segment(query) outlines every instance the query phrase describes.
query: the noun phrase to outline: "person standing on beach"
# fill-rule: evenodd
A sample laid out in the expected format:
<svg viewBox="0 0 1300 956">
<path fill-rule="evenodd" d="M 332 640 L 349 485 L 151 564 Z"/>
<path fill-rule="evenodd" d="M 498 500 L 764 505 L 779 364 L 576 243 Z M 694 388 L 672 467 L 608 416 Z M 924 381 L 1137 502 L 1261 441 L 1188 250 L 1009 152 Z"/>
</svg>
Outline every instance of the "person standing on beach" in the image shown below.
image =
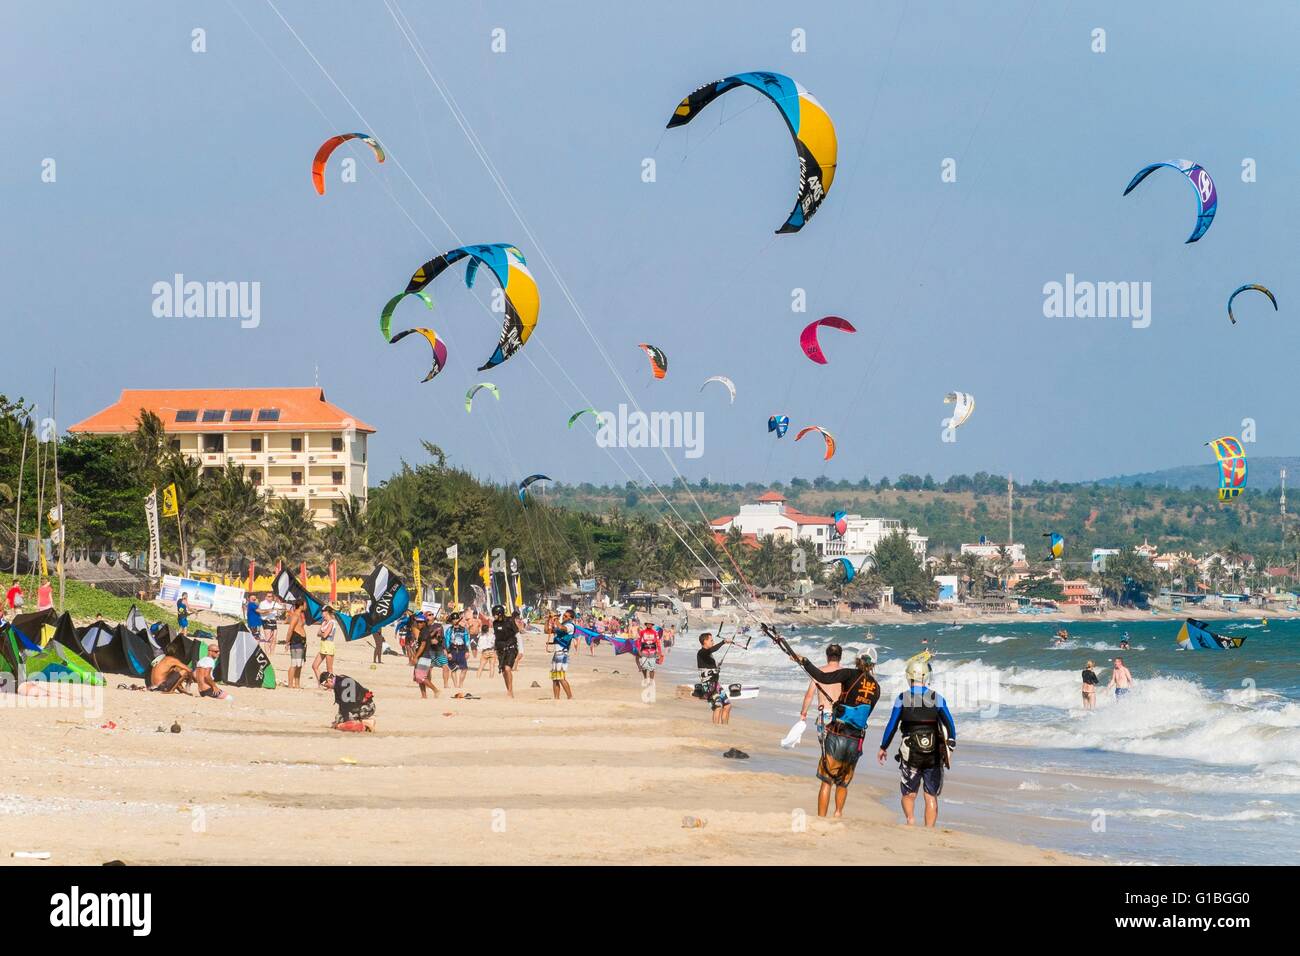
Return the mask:
<svg viewBox="0 0 1300 956">
<path fill-rule="evenodd" d="M 270 651 L 275 652 L 277 642 L 278 614 L 279 609 L 271 593 L 267 592 L 258 606 L 258 611 L 262 621 L 263 634 L 270 646 Z"/>
<path fill-rule="evenodd" d="M 287 681 L 288 688 L 299 688 L 302 669 L 305 663 L 306 645 L 305 614 L 305 602 L 298 601 L 291 608 L 287 617 L 287 644 L 290 660 Z"/>
<path fill-rule="evenodd" d="M 707 698 L 710 704 L 712 723 L 720 725 L 729 724 L 731 705 L 728 696 L 720 681 L 720 666 L 714 655 L 720 647 L 734 642 L 723 640 L 716 642 L 712 633 L 706 632 L 699 637 L 700 649 L 697 653 L 697 667 L 701 672 L 701 682 L 708 690 Z"/>
<path fill-rule="evenodd" d="M 834 818 L 842 817 L 849 787 L 862 751 L 868 719 L 880 696 L 880 687 L 874 676 L 874 663 L 867 654 L 860 655 L 852 668 L 837 667 L 830 671 L 832 663 L 838 665 L 843 651 L 831 645 L 837 652 L 831 663 L 831 648 L 827 651 L 828 671 L 819 670 L 804 656 L 797 660 L 816 685 L 809 690 L 822 694 L 820 687 L 834 687 L 836 691 L 829 720 L 821 737 L 822 750 L 817 770 L 820 785 L 818 799 L 818 815 L 824 817 L 829 812 L 832 792 L 834 796 Z"/>
<path fill-rule="evenodd" d="M 44 610 L 53 608 L 52 588 L 48 578 L 42 578 L 38 590 L 38 610 Z"/>
<path fill-rule="evenodd" d="M 187 592 L 182 592 L 179 597 L 176 603 L 176 612 L 178 620 L 178 626 L 180 635 L 187 636 L 188 621 L 189 611 L 187 598 L 188 598 Z"/>
<path fill-rule="evenodd" d="M 434 662 L 434 650 L 430 639 L 431 628 L 420 615 L 411 621 L 408 633 L 407 650 L 413 665 L 413 679 L 419 688 L 422 699 L 427 698 L 427 691 L 432 690 L 435 698 L 440 697 L 440 691 L 430 678 L 431 672 Z"/>
<path fill-rule="evenodd" d="M 558 700 L 562 690 L 569 700 L 573 699 L 573 693 L 567 678 L 570 647 L 577 634 L 574 618 L 574 613 L 571 609 L 565 611 L 562 619 L 556 627 L 547 643 L 554 648 L 551 665 L 551 676 L 554 698 Z"/>
<path fill-rule="evenodd" d="M 513 675 L 519 654 L 518 634 L 519 630 L 518 622 L 515 618 L 506 616 L 503 605 L 498 604 L 493 607 L 493 631 L 494 653 L 500 667 L 508 697 L 513 698 Z"/>
<path fill-rule="evenodd" d="M 322 620 L 318 627 L 319 648 L 312 665 L 313 673 L 319 684 L 321 680 L 320 666 L 324 662 L 326 674 L 333 672 L 335 651 L 334 635 L 338 626 L 334 616 L 333 609 L 327 606 L 323 609 Z"/>
<path fill-rule="evenodd" d="M 474 660 L 478 660 L 479 654 L 479 639 L 481 632 L 481 624 L 477 611 L 469 611 L 463 618 L 468 637 L 468 645 L 470 654 Z"/>
<path fill-rule="evenodd" d="M 479 663 L 476 675 L 481 677 L 484 666 L 488 666 L 488 675 L 489 679 L 495 676 L 496 661 L 494 628 L 489 617 L 485 625 L 481 620 L 477 646 Z"/>
<path fill-rule="evenodd" d="M 915 825 L 914 808 L 918 790 L 924 788 L 925 826 L 933 828 L 936 824 L 945 768 L 956 743 L 956 726 L 943 695 L 927 687 L 931 669 L 925 660 L 914 658 L 907 663 L 906 672 L 909 688 L 897 696 L 881 741 L 877 760 L 882 766 L 895 733 L 901 729 L 903 737 L 895 759 L 899 762 L 901 803 L 907 825 Z"/>
<path fill-rule="evenodd" d="M 468 668 L 468 658 L 470 646 L 470 638 L 463 614 L 455 614 L 451 618 L 446 636 L 446 644 L 450 666 L 453 686 L 459 689 L 463 687 Z"/>
<path fill-rule="evenodd" d="M 799 719 L 806 721 L 811 705 L 816 701 L 818 708 L 818 716 L 815 724 L 818 741 L 822 741 L 831 718 L 827 706 L 833 704 L 839 695 L 840 686 L 830 682 L 820 682 L 811 677 L 803 700 Z M 832 643 L 826 647 L 827 672 L 838 670 L 842 657 L 842 646 Z"/>
<path fill-rule="evenodd" d="M 1090 659 L 1082 673 L 1082 693 L 1084 710 L 1089 711 L 1095 709 L 1097 687 L 1100 681 L 1094 669 L 1095 665 Z"/>
<path fill-rule="evenodd" d="M 643 685 L 655 682 L 657 666 L 663 662 L 663 649 L 662 638 L 653 625 L 647 622 L 639 632 L 636 644 L 637 665 L 643 680 Z"/>
<path fill-rule="evenodd" d="M 264 640 L 262 632 L 263 621 L 258 608 L 258 602 L 255 595 L 250 594 L 245 605 L 245 614 L 246 626 L 253 637 L 261 644 Z"/>
<path fill-rule="evenodd" d="M 1132 689 L 1134 681 L 1133 676 L 1123 662 L 1122 658 L 1116 657 L 1113 662 L 1113 672 L 1107 689 L 1113 689 L 1117 700 L 1125 696 Z"/>
</svg>

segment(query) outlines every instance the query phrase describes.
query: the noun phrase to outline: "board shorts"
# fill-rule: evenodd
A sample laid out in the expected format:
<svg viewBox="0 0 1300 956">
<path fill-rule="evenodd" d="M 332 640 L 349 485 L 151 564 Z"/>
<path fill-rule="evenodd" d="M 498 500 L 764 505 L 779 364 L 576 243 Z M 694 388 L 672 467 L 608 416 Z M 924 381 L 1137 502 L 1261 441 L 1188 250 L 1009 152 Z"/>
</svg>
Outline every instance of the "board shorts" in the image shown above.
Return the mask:
<svg viewBox="0 0 1300 956">
<path fill-rule="evenodd" d="M 1115 694 L 1117 699 L 1122 697 L 1128 694 L 1130 688 L 1120 687 L 1115 687 Z"/>
<path fill-rule="evenodd" d="M 438 653 L 433 659 L 433 665 L 438 668 L 443 668 L 448 667 L 449 663 L 446 653 Z"/>
<path fill-rule="evenodd" d="M 332 640 L 323 640 L 320 642 L 319 653 L 323 656 L 335 656 L 335 642 Z"/>
<path fill-rule="evenodd" d="M 306 644 L 290 644 L 289 650 L 290 652 L 290 661 L 291 665 L 301 666 L 305 663 L 306 653 Z"/>
<path fill-rule="evenodd" d="M 180 629 L 187 629 L 188 625 L 188 617 L 182 616 L 178 616 L 178 625 Z"/>
<path fill-rule="evenodd" d="M 518 644 L 506 644 L 494 649 L 499 661 L 500 665 L 503 669 L 510 668 L 514 668 L 519 652 Z"/>
<path fill-rule="evenodd" d="M 916 794 L 923 785 L 925 793 L 937 798 L 942 792 L 944 776 L 944 768 L 941 762 L 930 768 L 915 768 L 900 760 L 900 791 L 901 795 Z"/>
<path fill-rule="evenodd" d="M 821 782 L 844 788 L 848 787 L 854 776 L 857 763 L 862 753 L 863 738 L 841 734 L 828 728 L 822 740 L 822 751 L 816 775 Z"/>
<path fill-rule="evenodd" d="M 569 662 L 569 653 L 556 651 L 553 655 L 551 666 L 551 680 L 556 681 L 567 680 L 567 670 Z"/>
<path fill-rule="evenodd" d="M 466 670 L 468 649 L 465 645 L 451 647 L 450 655 L 450 666 L 453 671 Z"/>
<path fill-rule="evenodd" d="M 718 710 L 730 704 L 730 700 L 726 692 L 720 684 L 714 683 L 712 692 L 708 698 L 710 704 L 711 710 Z"/>
<path fill-rule="evenodd" d="M 430 670 L 433 662 L 427 658 L 421 658 L 414 667 L 413 680 L 418 683 L 428 680 Z"/>
<path fill-rule="evenodd" d="M 648 674 L 654 674 L 657 667 L 657 659 L 654 657 L 638 657 L 638 664 L 642 672 Z"/>
</svg>

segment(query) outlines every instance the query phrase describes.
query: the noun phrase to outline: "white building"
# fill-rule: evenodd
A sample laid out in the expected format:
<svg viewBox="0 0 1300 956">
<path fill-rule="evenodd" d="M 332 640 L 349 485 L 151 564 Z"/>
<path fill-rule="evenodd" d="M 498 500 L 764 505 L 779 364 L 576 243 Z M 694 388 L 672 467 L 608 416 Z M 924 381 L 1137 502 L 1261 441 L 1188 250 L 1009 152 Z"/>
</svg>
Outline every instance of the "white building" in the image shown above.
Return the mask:
<svg viewBox="0 0 1300 956">
<path fill-rule="evenodd" d="M 1106 558 L 1120 553 L 1120 549 L 1104 548 L 1094 548 L 1091 555 L 1091 565 L 1093 573 L 1100 573 L 1104 571 L 1106 566 Z"/>
<path fill-rule="evenodd" d="M 961 555 L 972 554 L 982 561 L 991 561 L 1000 559 L 1004 547 L 1013 564 L 1026 563 L 1025 545 L 1018 543 L 1012 543 L 1008 545 L 982 542 L 977 544 L 961 544 L 960 551 Z"/>
<path fill-rule="evenodd" d="M 872 553 L 881 540 L 896 532 L 904 533 L 919 559 L 925 560 L 928 538 L 897 520 L 846 515 L 844 537 L 836 537 L 833 518 L 826 516 L 804 514 L 787 504 L 783 495 L 769 490 L 754 502 L 743 505 L 738 514 L 715 519 L 709 523 L 713 531 L 724 534 L 734 527 L 746 537 L 755 540 L 771 536 L 782 542 L 806 541 L 813 545 L 817 554 L 827 561 L 848 556 L 857 566 Z"/>
</svg>

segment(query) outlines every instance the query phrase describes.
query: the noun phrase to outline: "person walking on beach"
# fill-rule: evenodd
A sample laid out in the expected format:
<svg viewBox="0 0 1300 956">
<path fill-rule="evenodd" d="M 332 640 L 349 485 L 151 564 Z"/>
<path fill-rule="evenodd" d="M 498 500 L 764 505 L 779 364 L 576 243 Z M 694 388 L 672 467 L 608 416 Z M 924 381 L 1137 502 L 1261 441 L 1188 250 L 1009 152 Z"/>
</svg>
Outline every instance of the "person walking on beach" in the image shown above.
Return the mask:
<svg viewBox="0 0 1300 956">
<path fill-rule="evenodd" d="M 52 588 L 48 578 L 42 578 L 38 590 L 38 610 L 46 610 L 54 607 L 52 592 Z"/>
<path fill-rule="evenodd" d="M 478 664 L 476 675 L 481 677 L 483 669 L 487 666 L 489 679 L 495 676 L 496 662 L 494 629 L 491 618 L 487 618 L 487 624 L 480 622 L 479 636 L 477 640 Z"/>
<path fill-rule="evenodd" d="M 434 650 L 431 639 L 432 627 L 420 617 L 411 621 L 407 646 L 409 655 L 413 665 L 413 679 L 419 688 L 422 699 L 427 698 L 427 691 L 432 690 L 435 698 L 440 697 L 440 691 L 430 678 L 434 662 Z"/>
<path fill-rule="evenodd" d="M 477 661 L 479 656 L 479 639 L 481 632 L 481 624 L 477 611 L 471 611 L 463 616 L 464 625 L 468 635 L 468 643 L 469 653 L 473 660 Z"/>
<path fill-rule="evenodd" d="M 446 644 L 453 686 L 459 689 L 463 687 L 468 668 L 468 658 L 470 646 L 470 638 L 463 614 L 453 614 L 446 633 Z"/>
<path fill-rule="evenodd" d="M 642 677 L 643 686 L 655 682 L 657 666 L 663 662 L 664 656 L 662 640 L 660 634 L 648 621 L 639 632 L 636 644 L 637 665 Z"/>
<path fill-rule="evenodd" d="M 842 817 L 849 787 L 862 752 L 868 718 L 880 697 L 880 687 L 874 676 L 874 663 L 868 654 L 857 656 L 854 668 L 838 667 L 843 652 L 832 644 L 836 652 L 833 663 L 831 649 L 827 650 L 828 668 L 825 672 L 817 668 L 804 656 L 797 660 L 815 684 L 809 689 L 820 695 L 826 693 L 822 688 L 833 687 L 836 693 L 825 698 L 833 701 L 829 720 L 821 734 L 821 753 L 816 774 L 820 782 L 818 798 L 818 816 L 826 817 L 834 794 L 834 818 Z"/>
<path fill-rule="evenodd" d="M 833 705 L 838 696 L 840 689 L 839 685 L 811 678 L 801 706 L 800 719 L 806 721 L 811 706 L 815 702 L 818 708 L 818 715 L 815 725 L 818 741 L 822 741 L 831 718 L 828 706 Z M 833 643 L 828 645 L 825 652 L 828 672 L 838 671 L 842 656 L 842 646 Z"/>
<path fill-rule="evenodd" d="M 335 650 L 334 636 L 338 626 L 333 609 L 327 606 L 323 610 L 321 623 L 319 624 L 317 634 L 319 641 L 318 651 L 313 661 L 312 669 L 319 685 L 321 681 L 321 664 L 324 663 L 326 673 L 333 673 Z"/>
<path fill-rule="evenodd" d="M 1095 665 L 1090 659 L 1082 672 L 1082 688 L 1083 706 L 1086 711 L 1095 710 L 1097 687 L 1100 681 L 1094 669 Z"/>
<path fill-rule="evenodd" d="M 1125 696 L 1132 689 L 1134 681 L 1133 676 L 1123 662 L 1122 658 L 1116 657 L 1113 662 L 1113 669 L 1108 688 L 1113 690 L 1117 700 Z"/>
<path fill-rule="evenodd" d="M 305 602 L 299 601 L 292 606 L 287 616 L 287 646 L 290 659 L 287 681 L 288 688 L 299 688 L 302 669 L 305 663 L 306 645 L 305 614 Z"/>
<path fill-rule="evenodd" d="M 707 696 L 711 710 L 711 720 L 714 724 L 723 725 L 728 724 L 732 705 L 720 681 L 720 666 L 714 655 L 720 647 L 734 642 L 723 640 L 716 642 L 712 633 L 706 632 L 699 637 L 700 649 L 697 653 L 697 667 L 701 672 L 701 682 L 707 689 Z"/>
<path fill-rule="evenodd" d="M 936 691 L 928 687 L 930 668 L 928 662 L 918 657 L 908 661 L 905 674 L 910 687 L 897 696 L 881 741 L 877 762 L 883 766 L 894 735 L 901 729 L 902 738 L 896 759 L 899 763 L 901 804 L 907 825 L 915 825 L 914 810 L 918 790 L 924 789 L 924 826 L 935 827 L 945 771 L 956 743 L 956 727 L 945 699 Z"/>
<path fill-rule="evenodd" d="M 516 618 L 505 616 L 504 606 L 498 604 L 493 607 L 493 632 L 494 654 L 500 667 L 508 697 L 513 698 L 513 675 L 519 656 L 518 638 L 519 628 Z"/>
<path fill-rule="evenodd" d="M 558 700 L 562 690 L 568 699 L 573 699 L 573 693 L 567 678 L 570 648 L 577 634 L 574 618 L 574 613 L 571 609 L 565 611 L 562 619 L 550 636 L 547 644 L 554 647 L 551 665 L 551 676 L 554 698 Z"/>
<path fill-rule="evenodd" d="M 179 635 L 187 636 L 188 620 L 189 611 L 187 598 L 188 598 L 187 592 L 182 592 L 179 597 L 176 603 L 176 612 L 178 620 Z"/>
</svg>

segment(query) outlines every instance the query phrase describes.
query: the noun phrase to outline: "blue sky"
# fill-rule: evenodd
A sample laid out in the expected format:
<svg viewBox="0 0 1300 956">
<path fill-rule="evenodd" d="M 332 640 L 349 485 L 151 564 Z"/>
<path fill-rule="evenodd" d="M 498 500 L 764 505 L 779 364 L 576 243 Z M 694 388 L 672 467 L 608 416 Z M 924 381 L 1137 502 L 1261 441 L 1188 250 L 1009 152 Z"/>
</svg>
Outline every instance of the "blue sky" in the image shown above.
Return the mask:
<svg viewBox="0 0 1300 956">
<path fill-rule="evenodd" d="M 539 471 L 570 482 L 686 478 L 734 481 L 1012 470 L 1018 478 L 1081 479 L 1209 460 L 1203 441 L 1257 421 L 1256 454 L 1295 454 L 1291 390 L 1300 297 L 1285 281 L 1294 270 L 1297 209 L 1294 39 L 1300 19 L 1295 4 L 965 2 L 815 4 L 761 3 L 355 3 L 9 3 L 0 15 L 0 76 L 12 132 L 0 164 L 7 301 L 4 393 L 46 400 L 57 365 L 63 426 L 111 402 L 122 387 L 312 385 L 317 369 L 328 398 L 375 425 L 371 479 L 378 480 L 431 439 L 471 471 L 503 481 Z M 495 347 L 498 322 L 454 272 L 435 285 L 436 312 L 404 304 L 450 342 L 450 367 L 429 384 L 423 342 L 387 346 L 375 328 L 380 307 L 427 257 L 466 241 L 520 245 L 541 287 L 541 321 L 524 351 L 488 375 L 473 371 Z M 789 73 L 819 98 L 839 130 L 839 174 L 817 217 L 797 236 L 774 236 L 794 197 L 798 162 L 777 111 L 749 90 L 729 92 L 685 129 L 663 130 L 679 99 L 704 81 L 755 68 Z M 604 449 L 565 420 L 574 409 L 628 402 L 620 377 L 645 410 L 704 411 L 704 455 Z M 263 316 L 255 330 L 228 319 L 155 319 L 151 286 L 179 271 L 190 279 L 260 281 Z M 1097 281 L 1151 281 L 1153 324 L 1043 317 L 1043 285 L 1070 274 Z M 1126 181 L 1148 161 L 1194 158 L 1216 176 L 1220 212 L 1204 240 L 1184 246 L 1196 212 L 1192 191 L 1167 169 L 1122 199 Z M 310 157 L 329 134 L 366 129 L 390 152 L 382 168 L 353 143 L 359 182 L 311 189 Z M 528 230 L 500 193 L 389 11 L 409 18 L 423 53 L 502 177 Z M 801 326 L 827 313 L 850 318 L 858 334 L 825 333 L 829 366 L 812 366 L 797 348 Z M 764 422 L 775 411 L 835 432 L 840 452 L 823 464 L 820 442 L 771 439 Z M 939 441 L 945 391 L 973 392 L 978 408 L 953 445 Z M 1227 323 L 1226 294 L 1246 281 L 1271 286 L 1283 311 L 1239 299 L 1240 324 Z M 481 393 L 472 417 L 462 409 L 466 387 L 485 378 L 501 388 L 500 404 Z M 666 351 L 670 375 L 654 382 L 637 342 Z M 736 405 L 699 383 L 716 373 L 736 381 Z M 807 289 L 808 313 L 790 311 L 793 288 Z M 957 183 L 940 182 L 940 162 L 957 159 Z M 206 29 L 207 53 L 190 52 L 192 28 Z M 44 158 L 57 160 L 57 183 L 40 181 Z M 657 182 L 641 182 L 643 158 L 657 160 Z M 1240 181 L 1245 157 L 1257 161 L 1258 182 Z M 1091 52 L 1093 28 L 1106 29 L 1107 52 Z M 807 53 L 791 51 L 792 29 L 806 30 Z M 492 52 L 492 29 L 505 29 L 506 52 Z"/>
</svg>

